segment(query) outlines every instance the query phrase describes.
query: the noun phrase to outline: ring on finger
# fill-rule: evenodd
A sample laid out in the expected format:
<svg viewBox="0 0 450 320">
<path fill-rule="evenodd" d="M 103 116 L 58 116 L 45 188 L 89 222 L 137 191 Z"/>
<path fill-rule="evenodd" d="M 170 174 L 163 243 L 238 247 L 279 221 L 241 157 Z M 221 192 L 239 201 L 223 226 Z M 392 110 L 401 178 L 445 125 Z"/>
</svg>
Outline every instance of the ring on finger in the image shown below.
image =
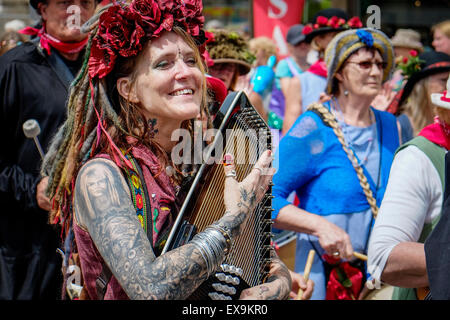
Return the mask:
<svg viewBox="0 0 450 320">
<path fill-rule="evenodd" d="M 336 257 L 340 255 L 340 252 L 338 251 L 336 251 L 331 254 Z"/>
<path fill-rule="evenodd" d="M 253 169 L 256 169 L 260 171 L 260 174 L 264 173 L 263 172 L 262 168 L 258 167 L 259 166 L 254 166 Z"/>
<path fill-rule="evenodd" d="M 236 172 L 235 170 L 231 170 L 231 171 L 225 174 L 225 177 L 236 177 Z"/>
</svg>

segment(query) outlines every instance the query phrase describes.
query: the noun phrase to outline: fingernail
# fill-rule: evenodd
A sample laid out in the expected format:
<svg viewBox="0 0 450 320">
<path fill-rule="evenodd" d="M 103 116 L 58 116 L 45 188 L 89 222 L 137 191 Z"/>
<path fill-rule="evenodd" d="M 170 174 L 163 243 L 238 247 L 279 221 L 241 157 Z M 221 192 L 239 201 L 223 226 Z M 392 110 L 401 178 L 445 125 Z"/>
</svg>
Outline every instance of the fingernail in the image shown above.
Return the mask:
<svg viewBox="0 0 450 320">
<path fill-rule="evenodd" d="M 231 154 L 225 154 L 224 157 L 223 161 L 223 165 L 226 166 L 231 165 L 233 158 Z"/>
</svg>

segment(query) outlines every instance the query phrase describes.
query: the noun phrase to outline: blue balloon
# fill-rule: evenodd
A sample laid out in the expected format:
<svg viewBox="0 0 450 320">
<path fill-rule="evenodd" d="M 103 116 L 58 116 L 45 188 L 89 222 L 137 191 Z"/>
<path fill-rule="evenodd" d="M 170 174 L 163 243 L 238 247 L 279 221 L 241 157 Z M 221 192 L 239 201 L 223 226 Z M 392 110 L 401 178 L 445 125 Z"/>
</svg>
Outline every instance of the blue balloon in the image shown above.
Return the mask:
<svg viewBox="0 0 450 320">
<path fill-rule="evenodd" d="M 264 96 L 264 91 L 271 90 L 273 82 L 275 75 L 273 68 L 276 63 L 276 56 L 271 56 L 268 60 L 268 65 L 260 66 L 256 68 L 254 76 L 251 80 L 251 84 L 253 85 L 253 90 L 259 94 Z"/>
</svg>

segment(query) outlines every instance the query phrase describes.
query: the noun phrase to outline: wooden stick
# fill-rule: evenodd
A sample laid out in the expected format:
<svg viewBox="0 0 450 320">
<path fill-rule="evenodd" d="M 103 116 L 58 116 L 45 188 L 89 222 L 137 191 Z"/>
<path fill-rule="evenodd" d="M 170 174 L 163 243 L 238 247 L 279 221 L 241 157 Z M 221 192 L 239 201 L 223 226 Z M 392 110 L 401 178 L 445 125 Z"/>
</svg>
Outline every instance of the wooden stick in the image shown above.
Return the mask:
<svg viewBox="0 0 450 320">
<path fill-rule="evenodd" d="M 368 259 L 367 255 L 362 254 L 357 252 L 353 252 L 353 256 L 355 256 L 355 257 L 364 261 L 367 261 Z"/>
<path fill-rule="evenodd" d="M 305 267 L 303 276 L 306 283 L 308 282 L 309 276 L 314 259 L 315 252 L 312 248 L 309 252 L 307 260 Z M 297 300 L 302 300 L 303 292 L 304 291 L 300 288 L 299 288 L 297 296 Z"/>
</svg>

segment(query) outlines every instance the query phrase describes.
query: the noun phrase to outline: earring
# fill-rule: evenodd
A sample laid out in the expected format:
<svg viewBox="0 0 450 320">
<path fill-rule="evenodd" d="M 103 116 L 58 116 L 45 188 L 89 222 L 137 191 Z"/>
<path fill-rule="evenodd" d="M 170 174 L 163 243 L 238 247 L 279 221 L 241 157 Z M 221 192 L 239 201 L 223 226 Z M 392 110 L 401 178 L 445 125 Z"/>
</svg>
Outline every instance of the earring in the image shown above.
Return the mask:
<svg viewBox="0 0 450 320">
<path fill-rule="evenodd" d="M 349 94 L 349 93 L 346 89 L 344 92 L 345 97 L 346 96 L 350 95 Z"/>
</svg>

